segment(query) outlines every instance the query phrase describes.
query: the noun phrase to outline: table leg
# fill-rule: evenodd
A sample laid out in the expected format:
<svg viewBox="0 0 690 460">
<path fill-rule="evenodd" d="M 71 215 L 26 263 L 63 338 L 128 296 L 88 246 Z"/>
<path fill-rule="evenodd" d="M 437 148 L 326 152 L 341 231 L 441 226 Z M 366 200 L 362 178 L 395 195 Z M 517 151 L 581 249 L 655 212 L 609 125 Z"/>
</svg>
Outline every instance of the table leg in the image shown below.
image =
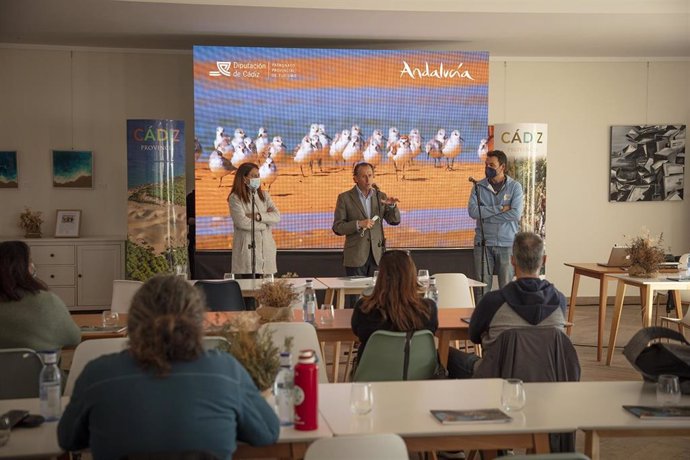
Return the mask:
<svg viewBox="0 0 690 460">
<path fill-rule="evenodd" d="M 645 286 L 640 288 L 642 307 L 642 323 L 643 327 L 650 327 L 652 323 L 653 301 L 654 289 L 648 286 Z"/>
<path fill-rule="evenodd" d="M 546 454 L 550 453 L 550 448 L 549 435 L 546 433 L 535 433 L 533 436 L 534 452 L 537 454 Z"/>
<path fill-rule="evenodd" d="M 326 304 L 334 305 L 333 304 L 335 296 L 335 291 L 332 289 L 330 288 L 326 290 L 324 302 L 325 301 Z"/>
<path fill-rule="evenodd" d="M 580 275 L 575 268 L 573 276 L 569 306 L 568 317 L 568 322 L 573 324 L 573 320 L 575 313 L 576 302 L 578 287 L 579 287 Z M 566 332 L 569 337 L 571 333 L 572 326 L 567 326 Z"/>
<path fill-rule="evenodd" d="M 622 311 L 626 287 L 625 282 L 619 279 L 617 289 L 616 298 L 614 306 L 614 314 L 612 320 L 611 329 L 607 354 L 607 365 L 610 365 L 613 357 L 620 319 Z"/>
<path fill-rule="evenodd" d="M 592 460 L 599 460 L 600 456 L 599 445 L 599 436 L 597 432 L 593 430 L 585 430 L 585 454 Z"/>
<path fill-rule="evenodd" d="M 683 317 L 682 307 L 681 300 L 681 292 L 678 290 L 674 290 L 672 291 L 668 291 L 670 296 L 672 292 L 676 309 L 676 314 L 678 319 L 682 319 Z M 679 329 L 682 334 L 682 326 L 679 325 Z"/>
<path fill-rule="evenodd" d="M 333 372 L 331 380 L 331 383 L 337 383 L 338 381 L 339 370 L 339 366 L 341 350 L 341 343 L 342 342 L 338 341 L 334 343 Z"/>
<path fill-rule="evenodd" d="M 606 312 L 608 296 L 608 278 L 603 274 L 600 279 L 599 294 L 599 313 L 598 324 L 597 347 L 597 361 L 601 361 L 603 352 L 604 333 Z"/>
<path fill-rule="evenodd" d="M 340 308 L 341 309 L 346 307 L 345 302 L 345 290 L 343 289 L 338 289 L 338 298 L 336 308 Z"/>
</svg>

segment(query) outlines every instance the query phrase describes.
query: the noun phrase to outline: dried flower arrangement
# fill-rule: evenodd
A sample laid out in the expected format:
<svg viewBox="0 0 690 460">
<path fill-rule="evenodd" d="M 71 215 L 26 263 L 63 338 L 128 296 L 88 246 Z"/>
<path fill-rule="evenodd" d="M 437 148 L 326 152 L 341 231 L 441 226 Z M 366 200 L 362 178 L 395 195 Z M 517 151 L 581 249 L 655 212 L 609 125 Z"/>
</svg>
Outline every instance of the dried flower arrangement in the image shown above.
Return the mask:
<svg viewBox="0 0 690 460">
<path fill-rule="evenodd" d="M 272 282 L 267 282 L 263 284 L 256 296 L 259 306 L 256 311 L 263 322 L 282 321 L 289 320 L 291 314 L 290 305 L 297 299 L 299 295 L 288 281 L 284 279 L 279 279 Z"/>
<path fill-rule="evenodd" d="M 264 391 L 271 389 L 280 366 L 279 354 L 280 350 L 273 344 L 273 334 L 271 330 L 266 328 L 257 331 L 255 323 L 248 317 L 241 316 L 233 321 L 225 323 L 217 333 L 226 338 L 229 343 L 220 345 L 220 349 L 234 356 L 247 371 L 259 390 Z M 285 340 L 285 349 L 291 352 L 292 344 L 292 336 Z"/>
<path fill-rule="evenodd" d="M 662 245 L 663 239 L 663 232 L 658 236 L 652 236 L 648 230 L 644 230 L 642 234 L 631 239 L 628 252 L 630 256 L 631 264 L 628 272 L 631 276 L 645 278 L 657 276 L 659 264 L 664 261 L 664 249 Z"/>
<path fill-rule="evenodd" d="M 286 272 L 285 274 L 281 275 L 281 278 L 297 278 L 299 277 L 298 273 L 294 272 Z"/>
<path fill-rule="evenodd" d="M 20 214 L 19 226 L 23 229 L 25 233 L 25 237 L 30 238 L 41 238 L 41 224 L 44 222 L 41 216 L 42 212 L 40 211 L 35 212 L 31 211 L 29 207 L 25 207 L 25 211 Z"/>
</svg>

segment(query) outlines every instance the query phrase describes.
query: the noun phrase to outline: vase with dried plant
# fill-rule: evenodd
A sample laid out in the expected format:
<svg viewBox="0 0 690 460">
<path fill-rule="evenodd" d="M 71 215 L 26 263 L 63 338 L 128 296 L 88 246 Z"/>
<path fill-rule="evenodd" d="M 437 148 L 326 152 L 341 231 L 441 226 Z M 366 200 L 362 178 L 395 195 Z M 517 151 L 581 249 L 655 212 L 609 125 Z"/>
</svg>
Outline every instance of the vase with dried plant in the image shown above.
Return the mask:
<svg viewBox="0 0 690 460">
<path fill-rule="evenodd" d="M 291 305 L 299 296 L 290 282 L 285 279 L 279 279 L 272 282 L 267 282 L 263 284 L 256 296 L 259 306 L 256 310 L 261 322 L 266 322 L 289 321 L 291 318 Z"/>
<path fill-rule="evenodd" d="M 41 216 L 42 212 L 40 211 L 32 212 L 29 207 L 25 207 L 25 211 L 20 214 L 20 218 L 19 225 L 24 231 L 25 238 L 41 238 L 42 234 L 41 227 L 43 220 Z"/>
<path fill-rule="evenodd" d="M 631 276 L 641 278 L 652 278 L 658 275 L 659 266 L 664 260 L 664 249 L 662 245 L 663 239 L 663 232 L 658 236 L 651 235 L 649 231 L 645 230 L 641 235 L 631 238 L 629 246 L 629 252 L 631 264 L 628 272 Z"/>
<path fill-rule="evenodd" d="M 226 338 L 229 342 L 218 346 L 221 350 L 233 355 L 247 371 L 259 390 L 265 394 L 271 389 L 280 366 L 279 357 L 280 350 L 273 344 L 273 333 L 269 328 L 258 329 L 255 321 L 248 315 L 241 315 L 232 321 L 227 322 L 215 333 Z M 292 345 L 292 336 L 285 339 L 285 347 L 287 351 L 291 351 Z"/>
</svg>

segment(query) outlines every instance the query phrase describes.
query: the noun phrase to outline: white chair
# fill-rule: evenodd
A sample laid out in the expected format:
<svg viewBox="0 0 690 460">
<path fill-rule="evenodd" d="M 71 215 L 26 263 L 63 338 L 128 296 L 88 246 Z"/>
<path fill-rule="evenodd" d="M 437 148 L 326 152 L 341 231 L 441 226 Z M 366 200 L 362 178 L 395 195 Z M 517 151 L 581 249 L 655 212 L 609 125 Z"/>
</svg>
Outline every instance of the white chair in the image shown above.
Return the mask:
<svg viewBox="0 0 690 460">
<path fill-rule="evenodd" d="M 467 308 L 475 306 L 467 277 L 461 273 L 438 273 L 432 276 L 436 279 L 436 285 L 439 293 L 438 308 L 460 307 Z"/>
<path fill-rule="evenodd" d="M 217 349 L 222 345 L 227 345 L 229 349 L 229 341 L 225 337 L 219 336 L 205 336 L 203 339 L 203 347 L 205 351 Z"/>
<path fill-rule="evenodd" d="M 378 434 L 374 435 L 366 435 L 344 436 L 318 439 L 309 446 L 305 454 L 304 460 L 348 460 L 352 459 L 365 460 L 377 460 L 381 459 L 392 460 L 408 460 L 408 453 L 405 443 L 401 437 L 396 434 Z"/>
<path fill-rule="evenodd" d="M 136 291 L 144 284 L 140 281 L 130 280 L 113 280 L 113 286 L 111 302 L 111 310 L 120 313 L 128 313 L 132 299 Z"/>
<path fill-rule="evenodd" d="M 660 318 L 662 326 L 664 322 L 672 322 L 679 325 L 679 330 L 683 333 L 682 328 L 686 327 L 690 328 L 690 322 L 688 322 L 687 312 L 683 319 L 679 320 L 678 318 L 662 317 Z M 688 269 L 688 264 L 690 261 L 690 253 L 687 253 L 680 256 L 678 263 L 678 270 L 682 272 Z M 687 306 L 690 311 L 690 290 L 680 290 L 681 304 L 681 312 L 683 305 Z M 668 298 L 668 291 L 665 293 L 659 292 L 656 296 L 656 312 L 658 316 L 658 313 L 662 298 L 665 303 Z M 684 321 L 687 325 L 683 326 Z"/>
<path fill-rule="evenodd" d="M 304 322 L 273 322 L 262 325 L 259 330 L 268 329 L 274 332 L 272 336 L 274 345 L 280 350 L 284 349 L 284 342 L 286 337 L 293 337 L 292 349 L 291 354 L 293 366 L 297 364 L 300 350 L 307 349 L 311 349 L 315 350 L 318 361 L 319 383 L 328 383 L 325 361 L 324 361 L 315 328 L 311 324 Z"/>
<path fill-rule="evenodd" d="M 83 370 L 87 363 L 103 355 L 120 352 L 127 347 L 128 339 L 124 337 L 119 338 L 110 338 L 87 340 L 80 343 L 76 348 L 73 357 L 64 392 L 64 396 L 71 396 L 73 391 L 76 380 Z"/>
</svg>

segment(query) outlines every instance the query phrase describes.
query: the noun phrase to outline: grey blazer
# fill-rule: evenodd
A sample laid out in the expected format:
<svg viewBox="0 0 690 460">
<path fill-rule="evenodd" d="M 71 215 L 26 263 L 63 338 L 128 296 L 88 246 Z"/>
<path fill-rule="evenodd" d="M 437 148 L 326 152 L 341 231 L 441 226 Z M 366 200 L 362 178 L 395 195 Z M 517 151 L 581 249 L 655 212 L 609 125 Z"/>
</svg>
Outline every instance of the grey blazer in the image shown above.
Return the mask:
<svg viewBox="0 0 690 460">
<path fill-rule="evenodd" d="M 343 265 L 347 267 L 362 267 L 366 262 L 371 250 L 376 263 L 378 264 L 385 247 L 385 243 L 383 239 L 383 220 L 392 225 L 399 225 L 401 218 L 398 206 L 392 207 L 376 201 L 376 191 L 373 191 L 374 195 L 371 205 L 371 217 L 378 215 L 379 219 L 370 230 L 365 230 L 363 237 L 357 229 L 356 221 L 368 218 L 355 187 L 345 192 L 339 194 L 335 209 L 332 229 L 334 233 L 340 236 L 346 236 L 343 254 Z M 379 191 L 379 200 L 386 200 L 388 195 Z"/>
</svg>

